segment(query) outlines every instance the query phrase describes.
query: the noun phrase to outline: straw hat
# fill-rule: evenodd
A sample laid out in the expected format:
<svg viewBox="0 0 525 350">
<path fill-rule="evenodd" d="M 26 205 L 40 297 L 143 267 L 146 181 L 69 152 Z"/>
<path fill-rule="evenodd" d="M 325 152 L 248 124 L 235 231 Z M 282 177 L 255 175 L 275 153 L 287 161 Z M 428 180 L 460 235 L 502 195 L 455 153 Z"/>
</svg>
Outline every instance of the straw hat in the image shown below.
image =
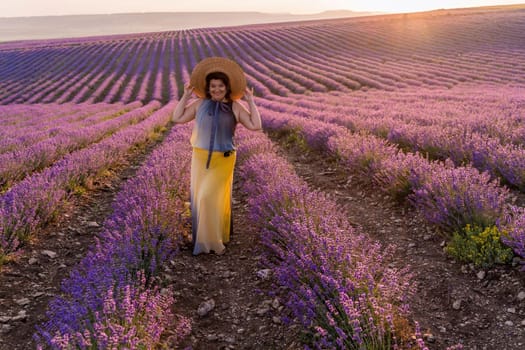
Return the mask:
<svg viewBox="0 0 525 350">
<path fill-rule="evenodd" d="M 196 95 L 202 98 L 206 98 L 206 77 L 209 73 L 216 72 L 221 72 L 227 75 L 229 79 L 231 88 L 231 100 L 239 100 L 244 95 L 244 91 L 246 87 L 246 81 L 244 73 L 242 69 L 235 61 L 222 57 L 210 57 L 202 60 L 195 66 L 191 74 L 190 81 L 190 85 L 194 87 L 194 91 Z"/>
</svg>

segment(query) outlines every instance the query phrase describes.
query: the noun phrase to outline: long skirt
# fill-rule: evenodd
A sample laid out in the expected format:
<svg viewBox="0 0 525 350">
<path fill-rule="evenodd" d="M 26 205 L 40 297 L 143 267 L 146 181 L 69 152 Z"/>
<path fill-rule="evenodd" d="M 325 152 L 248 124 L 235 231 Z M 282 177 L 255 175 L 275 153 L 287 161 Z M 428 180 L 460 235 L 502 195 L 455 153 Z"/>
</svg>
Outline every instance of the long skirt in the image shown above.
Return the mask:
<svg viewBox="0 0 525 350">
<path fill-rule="evenodd" d="M 213 152 L 208 170 L 206 164 L 208 156 L 208 150 L 197 148 L 193 148 L 191 168 L 191 183 L 190 187 L 191 197 L 192 230 L 193 246 L 193 254 L 208 253 L 213 250 L 216 254 L 221 254 L 225 248 L 224 243 L 229 242 L 232 226 L 231 213 L 232 191 L 233 175 L 236 158 L 235 151 L 226 157 L 223 152 Z"/>
</svg>

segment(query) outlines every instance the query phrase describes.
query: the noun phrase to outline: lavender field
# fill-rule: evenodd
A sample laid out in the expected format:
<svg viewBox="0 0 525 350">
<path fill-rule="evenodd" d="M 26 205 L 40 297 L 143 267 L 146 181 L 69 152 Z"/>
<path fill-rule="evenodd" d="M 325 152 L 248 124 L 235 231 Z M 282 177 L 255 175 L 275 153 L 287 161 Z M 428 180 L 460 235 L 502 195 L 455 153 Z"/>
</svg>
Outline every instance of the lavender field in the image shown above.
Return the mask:
<svg viewBox="0 0 525 350">
<path fill-rule="evenodd" d="M 432 12 L 69 39 L 9 42 L 0 45 L 0 349 L 174 349 L 523 349 L 525 343 L 525 6 L 436 11 Z M 236 234 L 225 258 L 191 258 L 187 249 L 189 233 L 190 125 L 173 125 L 169 118 L 196 62 L 208 56 L 227 56 L 240 63 L 255 93 L 265 132 L 253 134 L 239 128 L 234 217 Z M 209 274 L 224 263 L 216 280 Z"/>
</svg>

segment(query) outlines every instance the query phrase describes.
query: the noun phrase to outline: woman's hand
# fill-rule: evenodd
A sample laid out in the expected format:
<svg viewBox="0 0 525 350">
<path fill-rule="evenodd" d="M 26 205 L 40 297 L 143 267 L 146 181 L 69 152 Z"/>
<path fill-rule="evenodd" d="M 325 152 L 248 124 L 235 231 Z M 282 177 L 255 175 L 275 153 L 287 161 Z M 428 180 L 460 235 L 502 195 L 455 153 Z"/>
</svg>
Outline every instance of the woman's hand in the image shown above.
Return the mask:
<svg viewBox="0 0 525 350">
<path fill-rule="evenodd" d="M 239 122 L 248 129 L 253 131 L 262 130 L 262 123 L 259 111 L 254 101 L 253 95 L 254 89 L 246 87 L 244 95 L 244 99 L 248 102 L 248 109 L 239 103 L 235 106 L 239 106 Z"/>
<path fill-rule="evenodd" d="M 185 123 L 190 121 L 194 119 L 196 114 L 197 109 L 200 104 L 202 100 L 198 99 L 193 101 L 188 104 L 188 101 L 193 93 L 194 87 L 189 84 L 185 84 L 183 94 L 181 98 L 178 102 L 172 114 L 172 120 L 176 123 Z"/>
<path fill-rule="evenodd" d="M 245 90 L 244 96 L 245 100 L 249 103 L 253 103 L 254 102 L 253 97 L 254 91 L 253 87 L 250 88 L 246 87 Z"/>
<path fill-rule="evenodd" d="M 184 85 L 184 90 L 182 98 L 189 99 L 193 93 L 194 89 L 195 88 L 188 83 Z"/>
</svg>

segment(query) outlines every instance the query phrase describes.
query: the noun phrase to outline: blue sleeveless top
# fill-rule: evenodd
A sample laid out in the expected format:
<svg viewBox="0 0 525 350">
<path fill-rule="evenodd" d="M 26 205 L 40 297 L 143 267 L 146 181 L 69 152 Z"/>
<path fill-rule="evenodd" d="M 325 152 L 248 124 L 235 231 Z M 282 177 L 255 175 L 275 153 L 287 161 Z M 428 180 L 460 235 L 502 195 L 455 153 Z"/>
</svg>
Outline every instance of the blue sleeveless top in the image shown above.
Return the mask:
<svg viewBox="0 0 525 350">
<path fill-rule="evenodd" d="M 190 141 L 193 147 L 204 149 L 208 149 L 209 153 L 207 168 L 208 168 L 212 151 L 226 152 L 235 149 L 234 140 L 234 135 L 236 124 L 237 123 L 232 109 L 232 103 L 220 102 L 205 98 L 199 107 L 196 113 L 195 123 Z"/>
</svg>

